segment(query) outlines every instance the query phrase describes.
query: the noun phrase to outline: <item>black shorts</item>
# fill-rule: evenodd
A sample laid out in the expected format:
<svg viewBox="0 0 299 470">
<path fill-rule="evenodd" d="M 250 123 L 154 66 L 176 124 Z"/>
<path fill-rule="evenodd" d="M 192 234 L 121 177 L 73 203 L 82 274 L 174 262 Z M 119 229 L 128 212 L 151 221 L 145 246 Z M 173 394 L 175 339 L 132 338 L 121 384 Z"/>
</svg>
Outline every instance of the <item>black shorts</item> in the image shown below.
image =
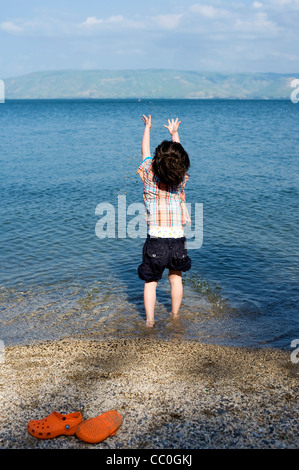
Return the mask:
<svg viewBox="0 0 299 470">
<path fill-rule="evenodd" d="M 141 279 L 147 281 L 161 280 L 165 268 L 172 270 L 187 272 L 191 267 L 191 260 L 187 253 L 186 244 L 186 237 L 178 238 L 163 238 L 151 237 L 148 235 L 143 247 L 143 262 L 138 268 L 138 274 Z"/>
</svg>

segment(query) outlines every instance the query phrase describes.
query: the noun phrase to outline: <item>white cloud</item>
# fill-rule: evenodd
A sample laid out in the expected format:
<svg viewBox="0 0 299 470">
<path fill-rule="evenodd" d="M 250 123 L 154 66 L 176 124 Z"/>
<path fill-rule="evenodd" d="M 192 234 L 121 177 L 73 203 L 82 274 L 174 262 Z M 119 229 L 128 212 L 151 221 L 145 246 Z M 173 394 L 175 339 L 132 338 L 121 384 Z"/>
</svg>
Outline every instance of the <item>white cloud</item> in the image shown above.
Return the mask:
<svg viewBox="0 0 299 470">
<path fill-rule="evenodd" d="M 279 28 L 276 23 L 268 19 L 267 13 L 261 12 L 257 12 L 253 19 L 249 20 L 245 20 L 238 18 L 235 23 L 235 28 L 237 31 L 249 33 L 259 33 L 265 34 L 272 33 L 277 33 Z"/>
<path fill-rule="evenodd" d="M 284 59 L 288 61 L 294 62 L 299 60 L 299 56 L 298 56 L 294 54 L 290 54 L 283 52 L 276 51 L 272 51 L 270 54 L 275 57 L 276 57 L 280 59 Z"/>
<path fill-rule="evenodd" d="M 224 17 L 229 15 L 229 11 L 224 9 L 218 8 L 213 7 L 215 6 L 209 5 L 195 4 L 190 7 L 192 12 L 197 13 L 206 18 L 215 18 Z"/>
<path fill-rule="evenodd" d="M 97 19 L 97 18 L 93 16 L 94 17 L 87 17 L 86 19 L 81 25 L 84 27 L 90 28 L 103 23 L 103 20 L 101 19 Z"/>
<path fill-rule="evenodd" d="M 6 17 L 4 22 L 0 23 L 0 31 L 9 45 L 9 39 L 17 39 L 21 50 L 29 43 L 33 51 L 27 66 L 40 69 L 46 61 L 52 61 L 50 66 L 59 68 L 64 60 L 67 66 L 74 63 L 73 68 L 81 64 L 85 68 L 108 67 L 127 67 L 132 68 L 136 66 L 152 68 L 164 66 L 170 68 L 179 65 L 184 69 L 201 68 L 247 70 L 265 70 L 279 71 L 280 62 L 283 70 L 294 70 L 296 65 L 298 38 L 298 14 L 299 0 L 251 0 L 245 3 L 238 0 L 193 0 L 187 5 L 182 3 L 179 10 L 173 1 L 173 7 L 165 11 L 163 1 L 144 10 L 141 1 L 137 10 L 128 10 L 123 14 L 112 5 L 106 9 L 106 13 L 87 9 L 73 11 L 67 8 L 61 13 L 57 10 L 50 11 L 36 10 L 28 11 L 24 17 Z M 13 62 L 9 57 L 5 58 L 5 75 L 10 76 L 9 67 L 15 70 L 25 55 L 26 51 L 19 54 L 18 59 Z M 41 53 L 41 44 L 47 46 L 49 54 Z M 271 51 L 277 51 L 277 56 L 271 55 Z M 36 40 L 27 41 L 27 37 Z"/>
<path fill-rule="evenodd" d="M 289 4 L 290 4 L 294 1 L 292 0 L 272 0 L 272 4 L 273 2 L 274 4 L 283 6 Z"/>
<path fill-rule="evenodd" d="M 270 6 L 276 8 L 274 7 L 283 8 L 288 7 L 289 10 L 295 10 L 295 11 L 299 9 L 299 0 L 269 0 Z"/>
<path fill-rule="evenodd" d="M 119 23 L 125 21 L 125 18 L 121 15 L 115 15 L 117 16 L 112 16 L 107 19 L 107 22 L 110 23 Z"/>
<path fill-rule="evenodd" d="M 175 29 L 178 25 L 182 17 L 182 14 L 169 14 L 165 15 L 159 15 L 153 18 L 154 22 L 156 22 L 160 27 L 168 30 L 173 29 Z"/>
<path fill-rule="evenodd" d="M 5 22 L 3 22 L 0 24 L 0 28 L 5 31 L 11 33 L 16 34 L 14 33 L 19 33 L 23 31 L 23 28 L 19 26 L 13 22 L 9 21 Z"/>
<path fill-rule="evenodd" d="M 89 28 L 91 28 L 95 26 L 106 24 L 117 23 L 121 23 L 125 21 L 124 17 L 122 15 L 118 15 L 116 16 L 112 16 L 104 20 L 105 19 L 99 19 L 93 16 L 91 17 L 87 17 L 85 21 L 81 23 L 81 26 Z"/>
<path fill-rule="evenodd" d="M 117 28 L 118 32 L 120 27 L 127 29 L 145 29 L 146 27 L 145 22 L 137 21 L 126 18 L 121 15 L 115 15 L 104 19 L 100 18 L 96 18 L 95 16 L 87 17 L 85 21 L 78 25 L 81 30 L 85 30 L 90 32 L 95 31 L 102 28 L 109 29 Z"/>
</svg>

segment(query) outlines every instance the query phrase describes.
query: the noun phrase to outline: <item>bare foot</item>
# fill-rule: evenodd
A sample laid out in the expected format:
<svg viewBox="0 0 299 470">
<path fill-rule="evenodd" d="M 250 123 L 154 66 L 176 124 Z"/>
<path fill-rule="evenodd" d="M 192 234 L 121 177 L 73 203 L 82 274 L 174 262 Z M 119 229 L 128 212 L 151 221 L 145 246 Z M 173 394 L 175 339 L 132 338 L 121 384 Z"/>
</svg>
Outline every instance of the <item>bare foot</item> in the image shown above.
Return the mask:
<svg viewBox="0 0 299 470">
<path fill-rule="evenodd" d="M 147 319 L 146 323 L 146 327 L 151 328 L 154 326 L 155 322 L 153 321 L 148 321 Z"/>
<path fill-rule="evenodd" d="M 172 319 L 178 319 L 179 318 L 179 314 L 177 313 L 170 312 L 170 317 L 171 315 Z"/>
</svg>

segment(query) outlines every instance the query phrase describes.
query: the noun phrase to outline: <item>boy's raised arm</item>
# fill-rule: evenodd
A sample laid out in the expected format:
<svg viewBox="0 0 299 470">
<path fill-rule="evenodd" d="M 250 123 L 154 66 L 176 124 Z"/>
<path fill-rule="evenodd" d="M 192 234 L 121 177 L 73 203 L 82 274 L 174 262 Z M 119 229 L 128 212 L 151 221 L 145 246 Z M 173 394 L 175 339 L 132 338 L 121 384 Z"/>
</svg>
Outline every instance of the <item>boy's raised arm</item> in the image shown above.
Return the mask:
<svg viewBox="0 0 299 470">
<path fill-rule="evenodd" d="M 150 114 L 147 118 L 144 114 L 143 116 L 142 119 L 144 121 L 145 125 L 143 137 L 142 142 L 142 159 L 144 160 L 145 158 L 150 156 L 150 140 L 151 120 L 151 116 Z"/>
<path fill-rule="evenodd" d="M 166 125 L 163 126 L 168 129 L 172 137 L 172 141 L 180 143 L 179 135 L 178 132 L 179 126 L 181 123 L 182 122 L 177 120 L 179 119 L 177 117 L 176 120 L 172 119 L 172 121 L 168 120 L 168 126 Z"/>
</svg>

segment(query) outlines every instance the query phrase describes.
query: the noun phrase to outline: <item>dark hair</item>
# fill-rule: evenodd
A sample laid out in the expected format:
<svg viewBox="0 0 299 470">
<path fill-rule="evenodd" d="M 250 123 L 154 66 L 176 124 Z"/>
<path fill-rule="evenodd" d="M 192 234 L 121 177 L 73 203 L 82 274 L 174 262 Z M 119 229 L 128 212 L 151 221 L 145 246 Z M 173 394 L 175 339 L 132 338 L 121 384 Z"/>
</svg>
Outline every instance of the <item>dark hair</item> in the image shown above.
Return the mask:
<svg viewBox="0 0 299 470">
<path fill-rule="evenodd" d="M 164 140 L 155 150 L 152 167 L 155 174 L 161 182 L 168 185 L 177 186 L 183 182 L 186 173 L 190 166 L 189 156 L 180 143 Z"/>
</svg>

